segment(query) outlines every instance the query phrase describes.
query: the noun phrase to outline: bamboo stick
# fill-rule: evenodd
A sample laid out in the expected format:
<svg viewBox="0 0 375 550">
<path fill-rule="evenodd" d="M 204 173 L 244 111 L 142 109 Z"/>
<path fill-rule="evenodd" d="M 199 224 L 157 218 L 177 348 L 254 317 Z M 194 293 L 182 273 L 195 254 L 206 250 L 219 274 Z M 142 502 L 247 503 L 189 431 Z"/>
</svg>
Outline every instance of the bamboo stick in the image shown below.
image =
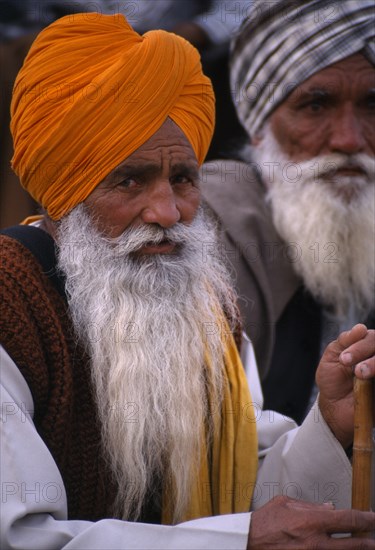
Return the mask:
<svg viewBox="0 0 375 550">
<path fill-rule="evenodd" d="M 372 432 L 373 428 L 373 391 L 372 380 L 362 380 L 354 377 L 354 431 L 353 454 L 352 503 L 352 508 L 364 511 L 371 511 L 371 492 L 372 484 L 371 475 L 373 444 Z M 369 536 L 369 533 L 364 533 L 360 536 Z"/>
</svg>

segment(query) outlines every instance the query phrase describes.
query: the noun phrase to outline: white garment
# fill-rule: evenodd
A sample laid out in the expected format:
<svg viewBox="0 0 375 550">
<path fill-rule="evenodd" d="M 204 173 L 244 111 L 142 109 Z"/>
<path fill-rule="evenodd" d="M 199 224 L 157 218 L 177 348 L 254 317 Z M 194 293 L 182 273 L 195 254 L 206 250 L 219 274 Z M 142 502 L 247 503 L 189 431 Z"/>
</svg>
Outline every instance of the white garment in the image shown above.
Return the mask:
<svg viewBox="0 0 375 550">
<path fill-rule="evenodd" d="M 43 550 L 98 549 L 102 550 L 143 549 L 215 549 L 246 549 L 251 513 L 197 519 L 175 526 L 152 525 L 107 519 L 96 522 L 68 520 L 65 488 L 59 471 L 48 449 L 37 432 L 33 423 L 33 400 L 29 389 L 19 370 L 4 349 L 0 347 L 1 387 L 1 452 L 0 456 L 1 474 L 1 534 L 0 545 L 1 549 Z M 278 493 L 315 502 L 333 500 L 338 508 L 350 507 L 351 466 L 341 446 L 333 436 L 316 408 L 312 411 L 300 428 L 296 428 L 293 422 L 279 414 L 261 410 L 262 399 L 252 345 L 248 342 L 243 355 L 248 376 L 254 381 L 253 397 L 256 409 L 259 445 L 260 468 L 255 489 L 253 506 L 255 510 Z"/>
</svg>

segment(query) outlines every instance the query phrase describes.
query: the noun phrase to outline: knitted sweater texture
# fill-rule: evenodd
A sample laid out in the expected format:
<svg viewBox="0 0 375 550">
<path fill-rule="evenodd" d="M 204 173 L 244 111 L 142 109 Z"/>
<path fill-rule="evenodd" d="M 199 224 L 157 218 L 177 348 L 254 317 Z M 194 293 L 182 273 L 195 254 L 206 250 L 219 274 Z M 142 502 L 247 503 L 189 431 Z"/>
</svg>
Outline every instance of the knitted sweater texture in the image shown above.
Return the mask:
<svg viewBox="0 0 375 550">
<path fill-rule="evenodd" d="M 37 430 L 49 449 L 61 473 L 67 493 L 69 519 L 97 520 L 107 517 L 114 517 L 111 510 L 115 495 L 113 481 L 101 453 L 100 430 L 94 402 L 90 378 L 88 358 L 73 336 L 72 327 L 66 302 L 43 272 L 42 267 L 31 252 L 16 240 L 2 234 L 0 238 L 1 262 L 1 314 L 1 343 L 17 365 L 30 388 L 34 402 L 34 422 Z"/>
</svg>

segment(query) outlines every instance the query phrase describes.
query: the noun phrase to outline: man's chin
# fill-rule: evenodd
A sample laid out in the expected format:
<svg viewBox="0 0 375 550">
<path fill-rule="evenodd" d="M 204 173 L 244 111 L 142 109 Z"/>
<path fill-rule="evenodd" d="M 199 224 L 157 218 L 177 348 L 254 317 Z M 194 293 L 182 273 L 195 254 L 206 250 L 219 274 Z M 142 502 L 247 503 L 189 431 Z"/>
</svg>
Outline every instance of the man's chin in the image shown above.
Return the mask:
<svg viewBox="0 0 375 550">
<path fill-rule="evenodd" d="M 166 255 L 174 254 L 178 251 L 178 246 L 174 243 L 170 241 L 162 241 L 161 243 L 155 244 L 147 244 L 142 247 L 137 251 L 137 255 L 159 255 L 157 254 Z"/>
<path fill-rule="evenodd" d="M 137 250 L 129 254 L 129 258 L 136 262 L 158 261 L 167 260 L 169 259 L 174 260 L 180 258 L 183 252 L 184 245 L 180 243 L 163 242 L 159 244 L 148 244 L 143 246 Z"/>
</svg>

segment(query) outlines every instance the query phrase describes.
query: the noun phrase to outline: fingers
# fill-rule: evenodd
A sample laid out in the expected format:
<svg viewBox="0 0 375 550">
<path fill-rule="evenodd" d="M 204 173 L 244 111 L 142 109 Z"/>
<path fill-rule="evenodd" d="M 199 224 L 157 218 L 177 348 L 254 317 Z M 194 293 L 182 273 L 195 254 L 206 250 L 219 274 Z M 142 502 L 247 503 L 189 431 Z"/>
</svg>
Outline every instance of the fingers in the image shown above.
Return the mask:
<svg viewBox="0 0 375 550">
<path fill-rule="evenodd" d="M 302 548 L 315 548 L 321 550 L 375 550 L 375 542 L 368 533 L 374 530 L 375 524 L 375 513 L 355 510 L 335 510 L 334 505 L 330 502 L 324 504 L 304 502 L 279 495 L 261 507 L 252 514 L 248 540 L 248 549 L 255 550 L 263 550 L 267 548 L 274 550 L 302 550 Z M 362 539 L 360 533 L 367 534 Z M 346 539 L 344 534 L 351 535 Z M 340 538 L 340 534 L 344 536 Z"/>
<path fill-rule="evenodd" d="M 366 337 L 368 331 L 367 327 L 363 324 L 357 324 L 350 330 L 342 332 L 337 339 L 339 343 L 344 349 L 347 348 L 358 341 Z"/>
<path fill-rule="evenodd" d="M 355 366 L 354 372 L 357 377 L 364 380 L 368 379 L 375 378 L 375 359 L 374 357 L 370 359 L 360 363 Z"/>
<path fill-rule="evenodd" d="M 325 523 L 327 533 L 352 533 L 354 537 L 357 533 L 365 532 L 370 532 L 375 530 L 375 512 L 364 512 L 356 510 L 335 510 L 326 514 Z"/>
<path fill-rule="evenodd" d="M 364 325 L 356 325 L 352 330 L 341 334 L 338 339 L 339 343 L 342 345 L 345 343 L 352 342 L 350 345 L 346 346 L 339 356 L 339 360 L 344 366 L 351 367 L 359 378 L 366 379 L 373 378 L 375 375 L 375 331 L 365 329 Z"/>
<path fill-rule="evenodd" d="M 329 534 L 338 533 L 346 533 L 367 532 L 375 530 L 375 512 L 367 512 L 351 509 L 336 510 L 334 503 L 330 501 L 323 503 L 313 503 L 279 495 L 272 500 L 275 506 L 283 506 L 290 510 L 292 513 L 307 512 L 310 514 L 310 518 L 318 524 L 320 521 L 325 532 Z"/>
<path fill-rule="evenodd" d="M 318 503 L 312 503 L 289 498 L 284 500 L 285 505 L 296 513 L 298 511 L 308 511 L 311 518 L 319 518 L 318 524 L 322 519 L 322 527 L 327 534 L 342 533 L 352 533 L 354 537 L 356 533 L 365 532 L 370 532 L 375 530 L 375 512 L 365 512 L 353 509 L 337 510 L 332 502 L 327 502 L 322 504 Z"/>
<path fill-rule="evenodd" d="M 288 507 L 294 510 L 298 510 L 319 511 L 335 510 L 335 506 L 333 502 L 318 503 L 314 502 L 315 503 L 300 500 L 287 497 L 278 496 L 273 499 L 275 501 L 279 501 L 283 503 Z"/>
</svg>

